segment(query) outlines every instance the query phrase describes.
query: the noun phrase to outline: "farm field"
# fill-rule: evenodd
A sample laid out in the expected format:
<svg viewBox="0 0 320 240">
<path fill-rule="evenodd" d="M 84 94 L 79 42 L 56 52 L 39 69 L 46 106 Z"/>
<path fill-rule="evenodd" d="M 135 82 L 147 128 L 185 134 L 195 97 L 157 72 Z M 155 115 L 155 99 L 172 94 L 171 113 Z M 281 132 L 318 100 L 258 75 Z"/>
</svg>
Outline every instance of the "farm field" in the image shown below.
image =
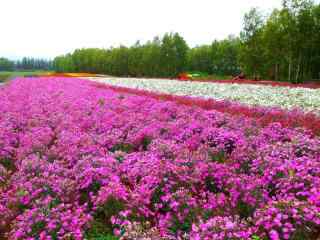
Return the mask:
<svg viewBox="0 0 320 240">
<path fill-rule="evenodd" d="M 42 71 L 0 71 L 0 83 L 7 81 L 10 79 L 17 77 L 21 77 L 33 75 L 36 76 L 41 75 L 46 73 L 48 72 Z"/>
<path fill-rule="evenodd" d="M 192 83 L 167 80 L 111 78 L 95 78 L 85 79 L 54 77 L 16 78 L 0 90 L 0 239 L 196 239 L 249 239 L 253 240 L 302 239 L 318 240 L 320 233 L 320 119 L 317 110 L 319 106 L 319 90 L 246 85 Z"/>
<path fill-rule="evenodd" d="M 295 88 L 299 87 L 303 88 L 316 89 L 320 88 L 320 84 L 316 81 L 314 81 L 303 83 L 295 83 L 297 84 L 286 82 L 277 81 L 265 80 L 261 80 L 241 79 L 235 79 L 231 76 L 221 79 L 217 78 L 216 79 L 214 75 L 212 78 L 198 79 L 189 79 L 191 80 L 180 79 L 178 80 L 197 82 L 203 82 L 222 83 L 241 84 L 262 85 L 280 87 L 286 87 Z"/>
<path fill-rule="evenodd" d="M 99 82 L 121 87 L 131 88 L 175 95 L 184 96 L 189 96 L 206 98 L 218 100 L 230 100 L 254 106 L 279 107 L 286 109 L 293 109 L 298 108 L 306 112 L 314 112 L 319 115 L 320 103 L 320 89 L 312 89 L 299 87 L 295 88 L 289 87 L 246 84 L 203 82 L 193 82 L 189 81 L 185 82 L 176 80 L 156 79 L 123 78 L 122 78 L 91 78 L 94 80 Z"/>
<path fill-rule="evenodd" d="M 1 7 L 2 36 L 0 47 L 0 240 L 320 240 L 320 0 L 216 1 L 99 1 L 36 1 L 2 0 Z"/>
</svg>

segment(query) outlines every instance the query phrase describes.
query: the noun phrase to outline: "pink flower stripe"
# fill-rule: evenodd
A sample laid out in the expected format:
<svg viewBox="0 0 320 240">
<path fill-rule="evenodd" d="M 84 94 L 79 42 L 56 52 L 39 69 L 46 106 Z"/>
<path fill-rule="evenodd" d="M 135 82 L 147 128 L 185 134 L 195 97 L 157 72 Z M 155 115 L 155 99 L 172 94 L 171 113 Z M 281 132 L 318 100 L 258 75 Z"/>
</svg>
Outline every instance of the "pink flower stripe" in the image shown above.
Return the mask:
<svg viewBox="0 0 320 240">
<path fill-rule="evenodd" d="M 320 135 L 320 117 L 313 113 L 312 112 L 306 113 L 298 109 L 290 110 L 284 110 L 280 108 L 272 107 L 252 107 L 242 104 L 227 100 L 219 101 L 212 99 L 207 99 L 192 97 L 179 96 L 148 91 L 123 87 L 119 87 L 106 84 L 94 83 L 93 86 L 100 88 L 111 89 L 119 92 L 144 96 L 151 97 L 158 100 L 165 101 L 172 101 L 176 103 L 188 106 L 196 106 L 206 110 L 213 110 L 236 116 L 241 116 L 254 119 L 263 126 L 276 122 L 281 123 L 281 126 L 295 128 L 304 128 L 310 130 L 316 135 Z"/>
<path fill-rule="evenodd" d="M 197 106 L 189 106 L 172 101 L 159 101 L 152 96 L 141 96 L 94 84 L 87 80 L 64 78 L 39 78 L 21 79 L 17 78 L 0 90 L 0 239 L 21 240 L 91 239 L 102 238 L 107 233 L 116 235 L 123 239 L 240 239 L 318 239 L 320 230 L 320 139 L 304 129 L 285 127 L 280 123 L 258 124 L 255 118 L 227 114 L 211 109 L 206 110 Z M 92 237 L 92 232 L 103 235 Z"/>
</svg>

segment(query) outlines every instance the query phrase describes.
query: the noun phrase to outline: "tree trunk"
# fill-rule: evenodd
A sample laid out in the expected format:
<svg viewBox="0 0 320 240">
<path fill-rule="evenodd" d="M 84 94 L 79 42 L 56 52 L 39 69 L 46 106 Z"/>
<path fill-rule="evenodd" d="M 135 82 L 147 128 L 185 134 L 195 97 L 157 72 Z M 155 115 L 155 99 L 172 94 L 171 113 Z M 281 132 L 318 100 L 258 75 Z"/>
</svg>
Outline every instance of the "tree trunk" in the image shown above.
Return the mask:
<svg viewBox="0 0 320 240">
<path fill-rule="evenodd" d="M 301 64 L 301 55 L 300 53 L 299 57 L 297 69 L 296 73 L 295 82 L 298 83 L 300 74 Z"/>
<path fill-rule="evenodd" d="M 278 62 L 275 66 L 275 81 L 279 81 L 279 65 Z"/>
<path fill-rule="evenodd" d="M 289 60 L 288 71 L 288 81 L 291 82 L 291 66 L 292 68 L 291 63 L 291 59 Z"/>
</svg>

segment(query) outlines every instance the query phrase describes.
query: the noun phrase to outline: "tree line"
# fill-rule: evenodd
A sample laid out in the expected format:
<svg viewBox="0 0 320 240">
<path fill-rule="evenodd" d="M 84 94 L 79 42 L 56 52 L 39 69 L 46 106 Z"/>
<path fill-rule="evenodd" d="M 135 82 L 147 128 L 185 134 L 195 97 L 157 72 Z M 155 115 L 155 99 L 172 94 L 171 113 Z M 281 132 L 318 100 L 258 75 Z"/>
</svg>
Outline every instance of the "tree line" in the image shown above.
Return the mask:
<svg viewBox="0 0 320 240">
<path fill-rule="evenodd" d="M 25 57 L 20 60 L 14 61 L 2 57 L 1 59 L 0 57 L 0 71 L 11 71 L 38 70 L 53 70 L 53 61 L 44 59 L 39 59 L 35 58 Z"/>
<path fill-rule="evenodd" d="M 215 41 L 210 45 L 199 46 L 190 48 L 184 39 L 177 33 L 167 33 L 162 38 L 156 37 L 152 40 L 142 45 L 139 41 L 131 47 L 122 46 L 108 49 L 79 49 L 70 54 L 63 55 L 55 58 L 53 64 L 55 70 L 59 72 L 80 72 L 99 73 L 120 76 L 145 77 L 175 77 L 180 73 L 187 71 L 201 71 L 209 74 L 232 75 L 239 73 L 240 69 L 238 65 L 238 60 L 240 39 L 236 37 L 231 37 L 222 41 Z"/>
<path fill-rule="evenodd" d="M 244 16 L 244 28 L 240 36 L 241 42 L 241 46 L 239 58 L 239 63 L 244 72 L 250 76 L 266 78 L 277 80 L 286 80 L 295 83 L 301 82 L 305 80 L 316 79 L 320 79 L 320 5 L 310 0 L 282 0 L 282 9 L 274 9 L 269 16 L 264 17 L 262 12 L 254 8 Z"/>
<path fill-rule="evenodd" d="M 183 71 L 200 71 L 217 75 L 236 75 L 242 72 L 249 78 L 266 79 L 289 81 L 295 83 L 320 78 L 320 5 L 311 0 L 283 0 L 281 9 L 275 9 L 265 17 L 261 10 L 254 8 L 244 15 L 243 28 L 239 36 L 232 36 L 220 41 L 215 41 L 207 45 L 202 45 L 190 48 L 182 37 L 177 33 L 165 34 L 163 38 L 157 37 L 144 44 L 137 43 L 130 47 L 123 46 L 107 49 L 79 49 L 70 54 L 54 58 L 53 66 L 57 72 L 81 72 L 100 73 L 120 76 L 149 77 L 175 77 Z"/>
<path fill-rule="evenodd" d="M 6 58 L 0 58 L 0 71 L 12 71 L 14 68 L 14 62 Z"/>
</svg>

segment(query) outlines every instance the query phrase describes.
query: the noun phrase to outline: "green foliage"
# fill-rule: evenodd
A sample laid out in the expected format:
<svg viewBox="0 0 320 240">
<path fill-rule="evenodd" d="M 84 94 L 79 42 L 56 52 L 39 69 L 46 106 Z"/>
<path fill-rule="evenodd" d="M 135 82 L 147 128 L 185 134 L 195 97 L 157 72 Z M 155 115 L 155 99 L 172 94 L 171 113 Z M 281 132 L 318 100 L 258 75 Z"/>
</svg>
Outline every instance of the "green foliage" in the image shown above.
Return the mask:
<svg viewBox="0 0 320 240">
<path fill-rule="evenodd" d="M 147 44 L 142 47 L 142 50 L 143 54 L 141 58 L 142 65 L 140 71 L 142 76 L 156 77 L 160 77 L 161 75 L 161 67 L 160 63 L 161 55 L 161 41 L 158 37 L 154 38 L 152 42 L 147 42 Z"/>
<path fill-rule="evenodd" d="M 173 217 L 172 224 L 169 228 L 170 230 L 174 235 L 178 233 L 178 232 L 182 232 L 186 233 L 190 232 L 190 231 L 192 227 L 192 223 L 196 222 L 197 210 L 189 207 L 188 204 L 185 204 L 179 208 L 181 208 L 181 211 L 188 211 L 188 213 L 181 221 L 179 217 L 175 216 Z"/>
<path fill-rule="evenodd" d="M 146 77 L 176 77 L 181 73 L 187 71 L 196 71 L 208 73 L 210 78 L 218 79 L 237 75 L 243 71 L 247 77 L 258 79 L 287 80 L 296 83 L 313 79 L 320 79 L 320 5 L 310 0 L 283 0 L 282 8 L 273 10 L 269 16 L 264 16 L 260 10 L 254 8 L 244 15 L 243 30 L 239 37 L 231 36 L 221 41 L 215 41 L 211 44 L 198 46 L 190 49 L 182 37 L 176 33 L 165 34 L 162 38 L 156 37 L 144 44 L 137 43 L 130 47 L 121 46 L 116 48 L 104 49 L 79 49 L 70 54 L 56 57 L 53 63 L 54 69 L 59 72 L 81 72 L 98 73 L 119 76 Z"/>
<path fill-rule="evenodd" d="M 240 39 L 236 37 L 232 36 L 230 36 L 226 39 L 221 41 L 214 41 L 211 46 L 212 51 L 213 55 L 212 57 L 213 61 L 213 69 L 212 73 L 216 75 L 230 75 L 234 76 L 239 74 L 241 72 L 239 64 L 240 44 Z"/>
<path fill-rule="evenodd" d="M 251 237 L 251 240 L 260 240 L 262 239 L 258 236 L 255 235 Z"/>
<path fill-rule="evenodd" d="M 120 151 L 122 152 L 129 153 L 133 151 L 134 150 L 134 146 L 130 144 L 126 143 L 120 143 L 115 145 L 109 150 L 112 152 Z"/>
<path fill-rule="evenodd" d="M 238 58 L 240 46 L 239 38 L 231 37 L 222 41 L 215 41 L 212 45 L 208 45 L 197 47 L 190 49 L 184 39 L 178 33 L 167 33 L 162 38 L 156 37 L 152 40 L 144 44 L 137 43 L 130 47 L 121 46 L 116 48 L 104 49 L 80 49 L 76 50 L 71 54 L 60 56 L 55 58 L 53 64 L 55 71 L 60 72 L 84 72 L 106 74 L 118 76 L 147 77 L 177 77 L 179 74 L 188 70 L 207 73 L 218 76 L 235 75 L 239 73 L 240 69 L 238 63 Z M 226 77 L 219 77 L 224 79 Z"/>
<path fill-rule="evenodd" d="M 240 200 L 237 204 L 237 210 L 240 217 L 240 218 L 245 219 L 250 218 L 248 217 L 252 217 L 256 209 L 252 206 L 251 206 L 248 204 Z"/>
<path fill-rule="evenodd" d="M 152 41 L 142 45 L 138 42 L 133 46 L 129 48 L 124 46 L 108 49 L 77 49 L 72 54 L 56 57 L 53 63 L 54 69 L 58 72 L 80 72 L 99 73 L 120 76 L 132 76 L 137 77 L 141 76 L 156 77 L 176 77 L 181 71 L 185 70 L 187 59 L 187 55 L 188 47 L 183 38 L 176 33 L 172 34 L 166 34 L 162 39 L 156 38 Z"/>
<path fill-rule="evenodd" d="M 86 239 L 91 240 L 118 240 L 119 238 L 109 234 L 105 235 L 96 235 L 92 237 L 89 237 Z"/>
<path fill-rule="evenodd" d="M 47 72 L 41 71 L 1 71 L 0 74 L 0 82 L 5 82 L 13 78 L 17 77 L 21 77 L 36 76 L 46 73 Z"/>
<path fill-rule="evenodd" d="M 207 177 L 205 181 L 205 183 L 206 189 L 212 193 L 218 194 L 216 193 L 221 193 L 223 192 L 222 188 L 217 185 L 215 181 L 215 180 L 210 177 Z"/>
<path fill-rule="evenodd" d="M 1 157 L 3 158 L 0 158 L 0 165 L 1 165 L 5 168 L 10 171 L 14 171 L 16 168 L 14 161 L 12 158 L 5 157 Z"/>
<path fill-rule="evenodd" d="M 221 163 L 225 163 L 226 159 L 226 154 L 222 151 L 219 152 L 214 154 L 210 153 L 209 154 L 210 157 L 213 162 Z"/>
<path fill-rule="evenodd" d="M 21 71 L 22 70 L 29 70 L 27 71 L 34 70 L 52 70 L 52 61 L 44 59 L 40 59 L 27 57 L 25 57 L 21 60 L 15 61 L 14 64 L 14 68 L 10 69 L 12 70 L 13 69 Z"/>
<path fill-rule="evenodd" d="M 38 235 L 44 228 L 45 228 L 46 224 L 44 221 L 40 221 L 35 223 L 31 226 L 31 234 L 29 235 L 34 236 Z"/>
<path fill-rule="evenodd" d="M 0 71 L 12 71 L 14 68 L 14 62 L 13 62 L 6 58 L 0 58 Z"/>
<path fill-rule="evenodd" d="M 211 74 L 209 75 L 208 73 L 208 75 L 196 77 L 194 77 L 191 79 L 195 81 L 200 80 L 207 80 L 205 81 L 210 80 L 229 80 L 236 74 L 228 75 L 223 75 Z"/>
<path fill-rule="evenodd" d="M 275 9 L 265 20 L 257 9 L 253 9 L 244 16 L 244 28 L 241 34 L 241 48 L 240 61 L 243 69 L 247 75 L 258 78 L 264 78 L 278 80 L 287 80 L 293 83 L 298 83 L 305 80 L 320 79 L 320 49 L 320 5 L 308 0 L 284 0 L 283 5 L 281 9 Z"/>
<path fill-rule="evenodd" d="M 112 197 L 110 197 L 105 203 L 102 207 L 99 208 L 95 215 L 95 219 L 97 223 L 100 222 L 104 223 L 106 226 L 106 228 L 111 228 L 111 224 L 110 219 L 112 216 L 117 215 L 120 211 L 124 210 L 124 206 L 122 202 Z"/>
<path fill-rule="evenodd" d="M 90 226 L 91 227 L 87 230 L 85 234 L 86 238 L 85 239 L 91 240 L 95 239 L 108 240 L 115 240 L 119 238 L 113 236 L 112 231 L 113 233 L 112 225 L 110 219 L 112 216 L 117 215 L 120 211 L 124 210 L 124 206 L 122 202 L 112 197 L 110 197 L 105 203 L 104 205 L 98 208 L 94 215 L 94 219 Z"/>
<path fill-rule="evenodd" d="M 263 19 L 261 14 L 257 8 L 252 8 L 244 17 L 244 28 L 241 34 L 241 38 L 242 42 L 241 48 L 240 61 L 241 61 L 243 70 L 249 75 L 255 77 L 253 78 L 258 78 L 262 70 L 263 69 L 259 69 L 264 66 L 264 59 L 265 61 L 263 47 L 261 43 L 262 39 L 262 35 Z"/>
<path fill-rule="evenodd" d="M 147 151 L 148 147 L 151 143 L 152 142 L 152 138 L 151 138 L 147 136 L 146 136 L 142 139 L 141 146 L 142 144 L 142 149 L 145 151 Z"/>
<path fill-rule="evenodd" d="M 91 225 L 91 227 L 86 231 L 85 235 L 85 239 L 92 240 L 117 240 L 119 239 L 111 234 L 112 230 L 111 229 L 106 227 L 104 223 L 100 221 L 94 221 Z"/>
<path fill-rule="evenodd" d="M 187 61 L 187 55 L 188 47 L 186 43 L 183 38 L 179 36 L 180 35 L 176 33 L 174 34 L 167 34 L 163 37 L 160 49 L 160 60 L 161 72 L 163 76 L 172 77 L 174 77 L 185 70 L 187 70 L 185 68 Z"/>
<path fill-rule="evenodd" d="M 199 72 L 211 74 L 211 78 L 215 79 L 220 78 L 225 79 L 225 76 L 235 75 L 240 72 L 238 61 L 240 42 L 239 38 L 231 37 L 222 41 L 216 41 L 211 45 L 206 45 L 197 47 L 190 49 L 184 39 L 178 33 L 166 33 L 163 38 L 155 37 L 153 40 L 141 45 L 139 41 L 130 47 L 121 46 L 116 48 L 104 49 L 77 49 L 71 54 L 56 57 L 53 62 L 54 69 L 58 72 L 84 72 L 106 74 L 118 76 L 145 77 L 176 77 L 181 73 L 189 70 L 193 72 Z M 208 76 L 201 76 L 197 79 L 208 79 Z"/>
<path fill-rule="evenodd" d="M 109 221 L 111 217 L 112 216 L 117 215 L 120 211 L 124 210 L 124 206 L 122 202 L 114 198 L 110 197 L 108 200 L 101 209 L 100 209 L 104 216 L 107 221 Z"/>
<path fill-rule="evenodd" d="M 188 69 L 192 71 L 197 71 L 209 73 L 213 73 L 213 52 L 211 46 L 207 45 L 202 45 L 204 46 L 198 46 L 189 50 L 187 59 L 188 63 Z"/>
</svg>

